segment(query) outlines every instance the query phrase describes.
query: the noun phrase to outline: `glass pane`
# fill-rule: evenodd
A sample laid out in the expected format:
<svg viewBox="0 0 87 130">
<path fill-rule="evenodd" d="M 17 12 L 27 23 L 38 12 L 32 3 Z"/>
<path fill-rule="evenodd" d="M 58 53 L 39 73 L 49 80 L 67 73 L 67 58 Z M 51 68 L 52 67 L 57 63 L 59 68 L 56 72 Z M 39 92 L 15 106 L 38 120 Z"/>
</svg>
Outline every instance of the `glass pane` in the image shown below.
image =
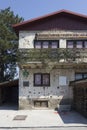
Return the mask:
<svg viewBox="0 0 87 130">
<path fill-rule="evenodd" d="M 82 74 L 75 74 L 75 79 L 77 80 L 82 79 Z"/>
<path fill-rule="evenodd" d="M 67 48 L 73 48 L 74 46 L 73 41 L 68 41 L 67 46 Z"/>
<path fill-rule="evenodd" d="M 35 85 L 41 85 L 41 74 L 35 74 Z"/>
<path fill-rule="evenodd" d="M 87 78 L 87 73 L 86 73 L 82 75 L 85 77 L 83 78 Z"/>
<path fill-rule="evenodd" d="M 48 74 L 44 74 L 43 77 L 43 85 L 49 85 L 50 79 L 48 78 L 50 78 Z"/>
<path fill-rule="evenodd" d="M 58 48 L 58 42 L 52 42 L 51 44 L 51 48 Z"/>
<path fill-rule="evenodd" d="M 59 79 L 59 85 L 67 85 L 67 77 L 65 76 L 60 76 Z"/>
<path fill-rule="evenodd" d="M 48 48 L 49 46 L 49 42 L 45 41 L 44 43 L 43 41 L 43 48 Z"/>
<path fill-rule="evenodd" d="M 41 48 L 41 42 L 37 42 L 39 41 L 35 42 L 35 48 L 39 48 L 37 49 Z"/>
<path fill-rule="evenodd" d="M 77 41 L 76 44 L 76 48 L 82 48 L 83 46 L 83 42 L 81 41 Z"/>
<path fill-rule="evenodd" d="M 84 47 L 87 48 L 87 41 L 84 41 Z"/>
</svg>

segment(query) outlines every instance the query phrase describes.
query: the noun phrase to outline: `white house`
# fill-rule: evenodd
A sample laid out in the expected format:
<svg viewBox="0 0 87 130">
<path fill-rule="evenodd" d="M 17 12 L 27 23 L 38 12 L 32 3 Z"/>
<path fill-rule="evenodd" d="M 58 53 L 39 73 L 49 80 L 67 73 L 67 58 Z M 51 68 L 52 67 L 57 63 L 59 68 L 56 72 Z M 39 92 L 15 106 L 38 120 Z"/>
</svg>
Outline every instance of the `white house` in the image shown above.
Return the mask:
<svg viewBox="0 0 87 130">
<path fill-rule="evenodd" d="M 19 66 L 20 70 L 19 75 L 19 108 L 22 109 L 32 109 L 36 107 L 40 107 L 40 108 L 44 107 L 53 108 L 59 107 L 62 105 L 68 105 L 72 106 L 73 102 L 73 88 L 69 86 L 69 81 L 85 78 L 87 77 L 87 49 L 86 51 L 87 45 L 87 16 L 75 13 L 65 10 L 60 10 L 60 11 L 47 15 L 17 24 L 13 26 L 13 27 L 18 36 L 19 34 L 19 50 L 20 54 L 19 61 Z"/>
</svg>

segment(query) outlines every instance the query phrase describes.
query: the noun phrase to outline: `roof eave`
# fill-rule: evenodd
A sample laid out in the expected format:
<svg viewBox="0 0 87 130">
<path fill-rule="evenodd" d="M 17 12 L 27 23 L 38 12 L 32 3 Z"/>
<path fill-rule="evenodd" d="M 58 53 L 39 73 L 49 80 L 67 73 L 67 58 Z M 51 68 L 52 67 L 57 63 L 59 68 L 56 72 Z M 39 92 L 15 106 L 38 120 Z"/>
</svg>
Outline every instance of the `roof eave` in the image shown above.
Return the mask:
<svg viewBox="0 0 87 130">
<path fill-rule="evenodd" d="M 76 16 L 80 18 L 86 19 L 87 21 L 87 16 L 85 15 L 84 15 L 70 11 L 62 9 L 62 10 L 52 13 L 46 15 L 36 18 L 22 22 L 11 26 L 14 28 L 14 29 L 17 35 L 21 27 L 28 25 L 26 24 L 31 24 L 35 22 L 38 22 L 46 18 L 48 18 L 54 16 L 58 14 L 65 13 L 71 15 Z"/>
</svg>

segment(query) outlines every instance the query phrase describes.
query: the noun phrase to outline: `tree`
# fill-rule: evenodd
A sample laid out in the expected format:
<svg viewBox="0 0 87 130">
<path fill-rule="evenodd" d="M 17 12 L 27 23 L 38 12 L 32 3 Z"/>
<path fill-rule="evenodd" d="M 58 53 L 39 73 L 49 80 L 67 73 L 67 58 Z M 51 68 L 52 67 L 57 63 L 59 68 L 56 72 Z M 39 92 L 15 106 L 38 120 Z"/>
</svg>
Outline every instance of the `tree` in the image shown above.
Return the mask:
<svg viewBox="0 0 87 130">
<path fill-rule="evenodd" d="M 16 73 L 17 59 L 17 53 L 18 43 L 18 39 L 12 27 L 12 25 L 23 21 L 23 18 L 18 16 L 19 15 L 15 15 L 13 11 L 10 10 L 10 7 L 7 8 L 3 10 L 0 10 L 0 82 L 7 81 L 13 79 Z"/>
</svg>

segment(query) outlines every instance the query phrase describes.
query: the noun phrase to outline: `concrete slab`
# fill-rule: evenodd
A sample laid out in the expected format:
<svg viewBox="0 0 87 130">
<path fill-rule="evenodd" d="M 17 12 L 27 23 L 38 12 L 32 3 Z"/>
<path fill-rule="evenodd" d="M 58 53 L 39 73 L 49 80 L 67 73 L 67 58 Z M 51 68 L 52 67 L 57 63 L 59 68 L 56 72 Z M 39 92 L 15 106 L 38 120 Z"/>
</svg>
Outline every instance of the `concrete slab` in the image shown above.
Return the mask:
<svg viewBox="0 0 87 130">
<path fill-rule="evenodd" d="M 73 111 L 69 112 L 62 112 L 58 113 L 57 111 L 53 110 L 0 110 L 0 128 L 35 128 L 33 127 L 38 128 L 51 128 L 55 127 L 53 128 L 64 126 L 62 127 L 67 126 L 86 126 L 87 128 L 87 119 L 83 117 L 78 113 Z M 24 120 L 14 120 L 14 117 L 18 115 L 27 115 L 26 119 Z"/>
</svg>

